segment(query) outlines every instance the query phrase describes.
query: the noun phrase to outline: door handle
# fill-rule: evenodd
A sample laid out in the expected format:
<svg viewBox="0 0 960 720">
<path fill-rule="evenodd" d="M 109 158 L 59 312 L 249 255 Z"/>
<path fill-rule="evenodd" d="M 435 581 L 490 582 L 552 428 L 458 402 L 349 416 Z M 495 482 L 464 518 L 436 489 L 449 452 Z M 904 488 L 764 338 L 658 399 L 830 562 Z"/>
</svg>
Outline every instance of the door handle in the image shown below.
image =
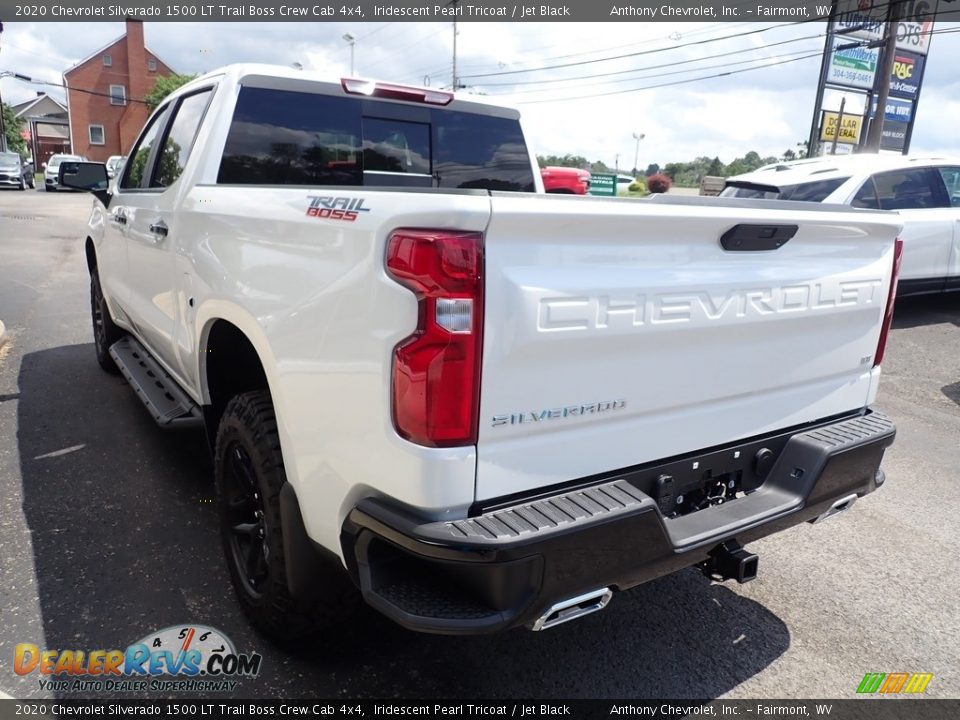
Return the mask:
<svg viewBox="0 0 960 720">
<path fill-rule="evenodd" d="M 149 231 L 155 235 L 165 237 L 168 235 L 168 227 L 161 219 L 149 226 Z"/>
<path fill-rule="evenodd" d="M 117 211 L 112 215 L 112 219 L 116 222 L 125 225 L 127 222 L 127 217 L 123 212 Z"/>
</svg>

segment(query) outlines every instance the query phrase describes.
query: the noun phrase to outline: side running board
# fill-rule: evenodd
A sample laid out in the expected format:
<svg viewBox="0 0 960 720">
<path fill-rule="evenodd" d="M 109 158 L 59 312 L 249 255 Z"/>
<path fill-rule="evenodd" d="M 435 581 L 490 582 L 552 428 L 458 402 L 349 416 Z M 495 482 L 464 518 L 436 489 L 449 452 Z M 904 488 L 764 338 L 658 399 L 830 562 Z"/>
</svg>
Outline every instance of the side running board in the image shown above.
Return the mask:
<svg viewBox="0 0 960 720">
<path fill-rule="evenodd" d="M 127 336 L 111 346 L 108 351 L 123 375 L 158 424 L 165 428 L 201 428 L 203 424 L 201 409 L 180 388 L 177 384 L 150 355 L 148 351 L 133 337 Z"/>
</svg>

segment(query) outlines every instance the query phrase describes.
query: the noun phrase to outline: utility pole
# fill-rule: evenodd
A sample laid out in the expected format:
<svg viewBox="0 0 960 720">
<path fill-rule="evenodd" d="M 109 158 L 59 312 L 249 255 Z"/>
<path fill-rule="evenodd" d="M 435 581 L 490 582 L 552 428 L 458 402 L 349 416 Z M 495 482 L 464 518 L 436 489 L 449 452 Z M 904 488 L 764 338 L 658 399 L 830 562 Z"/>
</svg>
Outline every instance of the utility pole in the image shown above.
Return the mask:
<svg viewBox="0 0 960 720">
<path fill-rule="evenodd" d="M 453 42 L 452 47 L 453 51 L 452 58 L 452 90 L 455 91 L 458 89 L 459 80 L 457 72 L 457 23 L 455 19 L 453 22 Z M 456 0 L 453 3 L 455 10 L 456 8 Z"/>
<path fill-rule="evenodd" d="M 837 122 L 837 126 L 835 129 L 830 154 L 835 156 L 838 141 L 843 124 L 846 98 L 844 95 L 841 100 Z"/>
<path fill-rule="evenodd" d="M 355 51 L 356 37 L 350 32 L 343 34 L 342 39 L 350 44 L 350 74 L 352 78 L 354 75 L 355 61 Z"/>
<path fill-rule="evenodd" d="M 877 99 L 877 107 L 876 116 L 870 126 L 865 147 L 867 151 L 879 151 L 881 142 L 887 102 L 889 97 L 890 81 L 894 66 L 896 54 L 897 33 L 903 9 L 903 0 L 891 0 L 887 12 L 887 20 L 885 28 L 884 46 L 882 52 L 882 62 L 878 64 L 877 72 L 874 83 L 874 93 Z"/>
<path fill-rule="evenodd" d="M 5 126 L 3 116 L 3 107 L 2 96 L 0 96 L 0 152 L 6 152 L 7 148 Z M 1 37 L 4 29 L 2 22 L 0 22 L 0 35 Z"/>
<path fill-rule="evenodd" d="M 636 140 L 635 151 L 635 157 L 633 170 L 633 174 L 635 178 L 638 173 L 637 163 L 638 163 L 639 144 L 642 139 L 644 139 L 645 135 L 644 133 L 640 133 L 634 132 L 632 137 Z"/>
</svg>

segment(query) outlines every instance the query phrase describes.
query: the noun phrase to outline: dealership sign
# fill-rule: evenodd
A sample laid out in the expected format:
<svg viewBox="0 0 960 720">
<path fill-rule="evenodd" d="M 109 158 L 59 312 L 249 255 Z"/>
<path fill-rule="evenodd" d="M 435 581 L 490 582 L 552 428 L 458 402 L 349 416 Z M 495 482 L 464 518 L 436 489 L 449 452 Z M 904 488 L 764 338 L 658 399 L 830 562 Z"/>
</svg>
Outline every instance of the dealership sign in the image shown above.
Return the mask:
<svg viewBox="0 0 960 720">
<path fill-rule="evenodd" d="M 918 97 L 923 74 L 925 58 L 921 55 L 906 51 L 898 50 L 895 55 L 890 81 L 890 96 L 914 100 Z"/>
<path fill-rule="evenodd" d="M 873 88 L 875 74 L 877 69 L 879 50 L 862 47 L 847 47 L 841 50 L 836 50 L 831 54 L 826 83 L 830 84 L 867 89 Z M 839 45 L 850 45 L 848 41 Z"/>
</svg>

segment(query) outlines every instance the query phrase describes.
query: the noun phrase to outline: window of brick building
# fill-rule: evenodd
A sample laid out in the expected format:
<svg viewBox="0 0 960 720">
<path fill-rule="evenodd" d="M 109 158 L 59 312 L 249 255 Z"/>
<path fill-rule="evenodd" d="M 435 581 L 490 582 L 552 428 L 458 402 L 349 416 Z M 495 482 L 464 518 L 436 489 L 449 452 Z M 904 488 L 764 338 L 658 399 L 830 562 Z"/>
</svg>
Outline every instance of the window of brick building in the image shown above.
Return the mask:
<svg viewBox="0 0 960 720">
<path fill-rule="evenodd" d="M 112 67 L 112 56 L 109 54 L 104 54 L 102 57 L 103 65 L 106 67 Z"/>
<path fill-rule="evenodd" d="M 110 105 L 126 105 L 125 86 L 121 85 L 110 85 L 109 89 L 110 101 Z"/>
<path fill-rule="evenodd" d="M 153 58 L 149 58 L 147 62 L 148 71 L 157 71 L 157 61 Z"/>
<path fill-rule="evenodd" d="M 89 141 L 91 145 L 105 145 L 105 136 L 104 127 L 101 125 L 89 125 L 88 128 Z"/>
</svg>

